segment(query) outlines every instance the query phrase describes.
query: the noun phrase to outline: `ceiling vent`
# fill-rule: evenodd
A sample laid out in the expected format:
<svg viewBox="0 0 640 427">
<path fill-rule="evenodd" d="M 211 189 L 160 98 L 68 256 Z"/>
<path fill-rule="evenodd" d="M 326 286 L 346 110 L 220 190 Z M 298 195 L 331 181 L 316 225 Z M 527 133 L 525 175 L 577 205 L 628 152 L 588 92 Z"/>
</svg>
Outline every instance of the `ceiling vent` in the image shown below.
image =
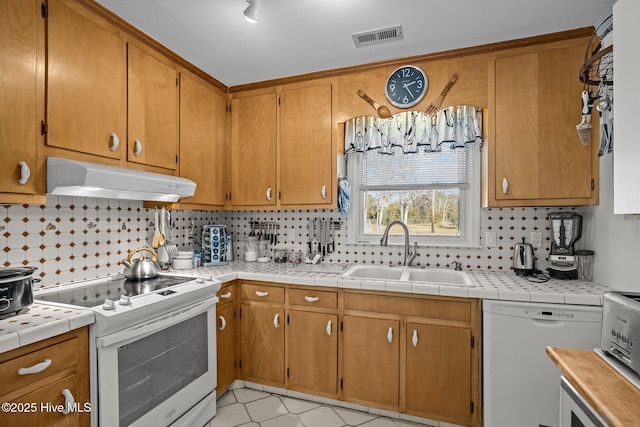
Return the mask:
<svg viewBox="0 0 640 427">
<path fill-rule="evenodd" d="M 357 47 L 369 46 L 395 40 L 401 40 L 403 34 L 402 25 L 396 26 L 353 34 L 352 36 L 356 46 Z"/>
</svg>

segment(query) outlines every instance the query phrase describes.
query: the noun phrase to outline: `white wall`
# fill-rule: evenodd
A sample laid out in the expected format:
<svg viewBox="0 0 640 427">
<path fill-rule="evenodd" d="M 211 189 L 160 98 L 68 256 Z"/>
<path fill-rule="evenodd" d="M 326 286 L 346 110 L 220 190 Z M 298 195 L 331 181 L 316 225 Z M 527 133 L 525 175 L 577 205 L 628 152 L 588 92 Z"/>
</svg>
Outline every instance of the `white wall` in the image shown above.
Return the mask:
<svg viewBox="0 0 640 427">
<path fill-rule="evenodd" d="M 579 212 L 584 215 L 583 228 L 583 239 L 576 245 L 583 249 L 591 249 L 595 250 L 594 280 L 617 289 L 625 290 L 640 291 L 640 216 L 618 215 L 613 215 L 613 155 L 605 154 L 600 160 L 600 202 L 599 206 L 580 208 Z"/>
</svg>

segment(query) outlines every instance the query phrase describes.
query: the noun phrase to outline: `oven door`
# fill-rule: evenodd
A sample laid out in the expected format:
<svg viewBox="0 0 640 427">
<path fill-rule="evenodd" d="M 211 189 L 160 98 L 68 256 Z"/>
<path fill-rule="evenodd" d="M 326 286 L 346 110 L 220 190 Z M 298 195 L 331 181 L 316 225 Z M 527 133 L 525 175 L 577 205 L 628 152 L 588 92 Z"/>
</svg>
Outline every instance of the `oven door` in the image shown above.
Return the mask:
<svg viewBox="0 0 640 427">
<path fill-rule="evenodd" d="M 560 427 L 607 427 L 608 425 L 584 399 L 563 375 L 561 379 L 560 406 Z"/>
<path fill-rule="evenodd" d="M 209 331 L 210 325 L 215 325 L 215 305 L 218 298 L 210 298 L 201 302 L 172 312 L 168 314 L 97 339 L 99 404 L 100 426 L 114 425 L 117 418 L 119 426 L 167 426 L 182 417 L 177 424 L 182 424 L 186 416 L 189 423 L 203 420 L 202 425 L 215 415 L 216 359 L 215 331 Z"/>
</svg>

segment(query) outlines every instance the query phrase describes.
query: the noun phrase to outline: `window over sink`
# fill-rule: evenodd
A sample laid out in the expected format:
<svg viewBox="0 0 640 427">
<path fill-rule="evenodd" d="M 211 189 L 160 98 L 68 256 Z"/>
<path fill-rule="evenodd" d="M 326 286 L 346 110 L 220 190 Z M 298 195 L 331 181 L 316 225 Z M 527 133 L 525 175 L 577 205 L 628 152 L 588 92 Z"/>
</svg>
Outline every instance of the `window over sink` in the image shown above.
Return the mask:
<svg viewBox="0 0 640 427">
<path fill-rule="evenodd" d="M 358 232 L 349 234 L 350 243 L 365 243 L 378 244 L 387 224 L 394 220 L 403 220 L 409 229 L 411 241 L 417 240 L 420 245 L 474 247 L 479 247 L 480 207 L 480 153 L 478 148 L 458 149 L 452 150 L 446 147 L 435 153 L 403 154 L 401 148 L 395 147 L 392 155 L 370 152 L 348 155 L 348 175 L 351 181 L 352 191 L 351 201 L 352 213 L 349 218 L 349 228 Z M 390 231 L 390 242 L 403 242 L 402 229 L 393 227 Z"/>
<path fill-rule="evenodd" d="M 401 112 L 387 119 L 368 116 L 355 118 L 345 123 L 345 151 L 347 155 L 348 175 L 352 187 L 351 202 L 353 211 L 349 219 L 349 228 L 358 232 L 348 234 L 350 243 L 367 243 L 378 244 L 387 224 L 399 219 L 407 225 L 411 239 L 425 245 L 438 246 L 479 247 L 480 207 L 480 148 L 482 144 L 482 112 L 473 106 L 453 106 L 442 109 L 431 115 L 417 111 Z M 390 229 L 392 243 L 401 242 L 401 236 L 392 236 L 402 230 Z"/>
</svg>

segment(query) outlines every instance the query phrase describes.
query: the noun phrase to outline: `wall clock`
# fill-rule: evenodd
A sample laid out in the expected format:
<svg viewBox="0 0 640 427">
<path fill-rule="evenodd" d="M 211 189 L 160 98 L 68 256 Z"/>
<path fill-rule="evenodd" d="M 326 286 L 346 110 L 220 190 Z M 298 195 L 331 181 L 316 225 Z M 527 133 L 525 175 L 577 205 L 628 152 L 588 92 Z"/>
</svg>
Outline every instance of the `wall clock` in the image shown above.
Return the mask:
<svg viewBox="0 0 640 427">
<path fill-rule="evenodd" d="M 417 104 L 423 97 L 427 91 L 428 83 L 427 75 L 421 68 L 411 65 L 406 65 L 398 68 L 390 74 L 387 80 L 385 90 L 386 96 L 391 104 L 400 108 L 408 108 Z"/>
</svg>

